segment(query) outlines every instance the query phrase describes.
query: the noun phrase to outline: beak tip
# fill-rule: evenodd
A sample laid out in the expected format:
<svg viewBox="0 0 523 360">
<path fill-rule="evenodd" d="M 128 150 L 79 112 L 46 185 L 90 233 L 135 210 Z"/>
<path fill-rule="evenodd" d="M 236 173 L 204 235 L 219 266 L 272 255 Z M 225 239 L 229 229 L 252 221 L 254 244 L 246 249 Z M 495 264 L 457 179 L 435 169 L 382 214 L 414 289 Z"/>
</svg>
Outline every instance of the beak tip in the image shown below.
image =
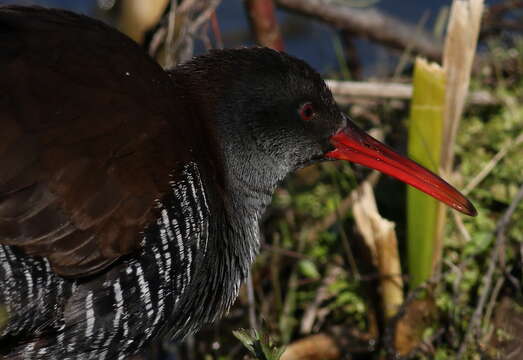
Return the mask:
<svg viewBox="0 0 523 360">
<path fill-rule="evenodd" d="M 467 200 L 466 210 L 467 210 L 466 214 L 473 217 L 476 217 L 478 213 L 477 212 L 476 208 L 474 206 L 471 202 Z"/>
<path fill-rule="evenodd" d="M 478 214 L 476 209 L 469 199 L 462 197 L 461 201 L 457 203 L 447 203 L 449 206 L 462 213 L 469 216 L 474 217 Z"/>
</svg>

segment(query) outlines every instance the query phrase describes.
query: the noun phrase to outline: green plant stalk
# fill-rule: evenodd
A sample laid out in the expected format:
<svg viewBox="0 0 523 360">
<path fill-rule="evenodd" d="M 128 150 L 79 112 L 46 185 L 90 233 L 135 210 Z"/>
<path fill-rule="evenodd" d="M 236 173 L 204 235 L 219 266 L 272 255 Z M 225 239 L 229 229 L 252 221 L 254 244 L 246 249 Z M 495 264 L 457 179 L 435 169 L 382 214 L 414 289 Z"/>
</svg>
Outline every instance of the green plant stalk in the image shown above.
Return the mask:
<svg viewBox="0 0 523 360">
<path fill-rule="evenodd" d="M 443 69 L 438 64 L 429 64 L 425 59 L 417 58 L 415 66 L 413 82 L 413 95 L 410 114 L 408 148 L 408 156 L 433 171 L 437 173 L 440 165 L 441 149 L 443 141 L 443 131 L 445 96 L 445 75 Z M 437 201 L 414 188 L 408 186 L 407 195 L 407 243 L 410 286 L 414 288 L 430 278 L 433 267 L 433 261 L 437 231 L 436 224 L 438 212 Z"/>
<path fill-rule="evenodd" d="M 343 47 L 343 46 L 339 37 L 340 36 L 335 36 L 333 39 L 333 44 L 335 52 L 335 55 L 337 59 L 339 66 L 342 78 L 342 79 L 347 80 L 351 79 L 351 76 L 350 71 L 344 54 Z"/>
</svg>

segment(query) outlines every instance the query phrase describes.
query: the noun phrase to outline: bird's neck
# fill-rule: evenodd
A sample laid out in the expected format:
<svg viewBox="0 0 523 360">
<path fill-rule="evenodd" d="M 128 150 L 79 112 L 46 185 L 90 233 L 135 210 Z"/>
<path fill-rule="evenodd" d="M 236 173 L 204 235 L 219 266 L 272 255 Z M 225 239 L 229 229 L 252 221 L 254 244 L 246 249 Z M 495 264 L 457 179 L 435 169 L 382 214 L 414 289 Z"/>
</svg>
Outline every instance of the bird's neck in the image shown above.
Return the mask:
<svg viewBox="0 0 523 360">
<path fill-rule="evenodd" d="M 224 214 L 228 227 L 223 228 L 223 236 L 225 241 L 232 245 L 230 249 L 240 260 L 238 264 L 242 269 L 243 277 L 247 273 L 259 249 L 262 234 L 260 228 L 260 223 L 267 207 L 270 205 L 274 191 L 285 174 L 279 174 L 275 163 L 269 158 L 242 143 L 243 139 L 231 139 L 235 136 L 231 134 L 229 140 L 225 144 L 223 150 L 223 159 L 226 179 L 223 204 L 225 210 Z"/>
<path fill-rule="evenodd" d="M 238 101 L 244 97 L 235 95 L 248 89 L 238 88 L 233 77 L 229 76 L 235 70 L 225 71 L 223 66 L 205 66 L 195 61 L 184 66 L 178 67 L 169 72 L 180 100 L 184 102 L 183 109 L 188 109 L 184 117 L 201 123 L 201 127 L 206 133 L 194 140 L 194 154 L 200 164 L 207 164 L 201 168 L 206 170 L 206 180 L 211 183 L 215 199 L 210 203 L 218 204 L 211 221 L 220 222 L 214 226 L 220 248 L 218 250 L 223 257 L 235 259 L 235 263 L 240 279 L 244 278 L 258 250 L 261 234 L 258 226 L 262 216 L 271 201 L 272 195 L 277 185 L 290 170 L 284 165 L 285 161 L 275 161 L 274 154 L 269 153 L 270 149 L 261 150 L 259 146 L 258 132 L 250 128 L 249 119 L 254 118 L 251 104 Z M 209 141 L 204 147 L 197 144 L 203 141 Z M 209 149 L 203 152 L 199 149 Z"/>
<path fill-rule="evenodd" d="M 224 146 L 224 160 L 227 179 L 226 184 L 228 192 L 233 202 L 234 210 L 255 217 L 259 220 L 270 203 L 274 192 L 278 184 L 283 178 L 285 174 L 271 158 L 260 153 L 248 145 L 242 146 L 237 146 L 243 142 L 242 138 Z"/>
</svg>

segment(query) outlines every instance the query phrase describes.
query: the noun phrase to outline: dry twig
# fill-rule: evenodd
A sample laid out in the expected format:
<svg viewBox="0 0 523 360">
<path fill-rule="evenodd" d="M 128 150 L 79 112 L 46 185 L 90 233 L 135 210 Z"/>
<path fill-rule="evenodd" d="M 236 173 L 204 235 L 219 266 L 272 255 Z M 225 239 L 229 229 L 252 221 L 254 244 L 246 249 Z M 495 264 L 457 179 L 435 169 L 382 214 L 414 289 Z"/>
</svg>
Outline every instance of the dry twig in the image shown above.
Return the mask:
<svg viewBox="0 0 523 360">
<path fill-rule="evenodd" d="M 185 0 L 178 5 L 176 1 L 172 0 L 161 21 L 148 37 L 147 46 L 150 57 L 156 57 L 162 48 L 165 52 L 165 58 L 163 64 L 166 67 L 170 67 L 188 60 L 193 56 L 194 39 L 205 37 L 200 31 L 207 29 L 203 26 L 210 21 L 211 17 L 221 0 Z"/>
<path fill-rule="evenodd" d="M 490 257 L 489 266 L 486 274 L 483 280 L 482 292 L 475 310 L 471 319 L 464 339 L 459 349 L 458 358 L 462 358 L 466 350 L 467 346 L 475 335 L 481 320 L 484 307 L 491 290 L 494 275 L 500 255 L 500 251 L 505 243 L 506 239 L 506 232 L 509 226 L 511 218 L 520 202 L 523 201 L 523 185 L 521 185 L 515 197 L 506 211 L 498 222 L 495 230 L 496 238 L 495 244 Z"/>
<path fill-rule="evenodd" d="M 345 104 L 353 102 L 355 98 L 376 98 L 399 99 L 410 99 L 412 96 L 412 85 L 410 84 L 383 82 L 365 82 L 349 81 L 325 80 L 338 103 Z M 492 105 L 500 103 L 492 94 L 487 91 L 476 91 L 471 93 L 468 99 L 468 104 L 481 105 Z"/>
<path fill-rule="evenodd" d="M 339 267 L 330 267 L 327 271 L 327 275 L 322 279 L 322 284 L 317 291 L 314 301 L 310 303 L 305 312 L 302 318 L 300 329 L 301 334 L 307 334 L 311 333 L 318 310 L 319 306 L 331 296 L 329 293 L 328 287 L 335 281 L 342 272 L 342 269 Z"/>
<path fill-rule="evenodd" d="M 352 8 L 346 5 L 330 1 L 320 0 L 276 0 L 277 5 L 290 11 L 302 14 L 330 24 L 340 29 L 348 30 L 354 33 L 368 38 L 384 45 L 403 50 L 411 46 L 414 53 L 420 54 L 432 59 L 437 59 L 441 58 L 442 52 L 442 46 L 441 42 L 425 31 L 416 31 L 416 26 L 405 23 L 389 15 L 374 9 L 362 9 Z"/>
<path fill-rule="evenodd" d="M 263 46 L 269 47 L 279 51 L 283 51 L 284 47 L 283 39 L 280 32 L 275 12 L 273 0 L 246 0 L 245 4 L 252 31 L 256 39 L 257 43 Z"/>
<path fill-rule="evenodd" d="M 487 177 L 501 159 L 503 159 L 508 152 L 523 142 L 523 132 L 517 138 L 509 142 L 500 149 L 498 153 L 490 160 L 476 176 L 470 181 L 462 192 L 464 195 L 468 195 L 477 185 Z"/>
<path fill-rule="evenodd" d="M 247 288 L 248 308 L 249 321 L 249 325 L 251 329 L 258 329 L 258 324 L 256 314 L 256 309 L 254 291 L 253 281 L 251 272 L 249 272 L 246 284 Z"/>
</svg>

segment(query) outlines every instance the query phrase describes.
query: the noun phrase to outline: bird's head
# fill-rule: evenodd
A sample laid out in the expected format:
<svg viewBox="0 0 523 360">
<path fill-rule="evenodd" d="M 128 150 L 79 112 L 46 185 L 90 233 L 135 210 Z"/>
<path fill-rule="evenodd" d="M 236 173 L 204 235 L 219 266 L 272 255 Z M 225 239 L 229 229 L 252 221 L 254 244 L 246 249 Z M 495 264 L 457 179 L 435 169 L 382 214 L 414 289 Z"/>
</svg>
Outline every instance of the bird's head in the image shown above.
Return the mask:
<svg viewBox="0 0 523 360">
<path fill-rule="evenodd" d="M 261 190 L 265 186 L 274 185 L 291 171 L 317 161 L 340 159 L 360 164 L 383 172 L 415 187 L 465 214 L 475 215 L 476 211 L 471 203 L 454 188 L 432 172 L 401 155 L 364 132 L 339 110 L 330 91 L 318 73 L 303 61 L 282 53 L 266 48 L 249 48 L 212 52 L 208 55 L 195 59 L 189 66 L 193 69 L 204 69 L 205 80 L 197 82 L 207 87 L 203 92 L 209 96 L 207 101 L 214 104 L 214 111 L 227 163 L 242 180 Z"/>
</svg>

